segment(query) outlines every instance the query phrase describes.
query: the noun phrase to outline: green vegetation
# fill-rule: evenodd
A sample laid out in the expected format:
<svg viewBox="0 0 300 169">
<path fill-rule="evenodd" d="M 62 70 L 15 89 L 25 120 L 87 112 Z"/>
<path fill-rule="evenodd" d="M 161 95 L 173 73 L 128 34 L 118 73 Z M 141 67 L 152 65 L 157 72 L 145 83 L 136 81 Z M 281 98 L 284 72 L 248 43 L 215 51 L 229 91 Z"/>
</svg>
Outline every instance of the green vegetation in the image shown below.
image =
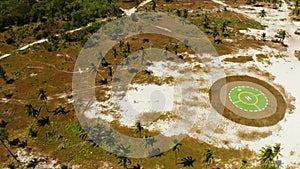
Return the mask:
<svg viewBox="0 0 300 169">
<path fill-rule="evenodd" d="M 57 20 L 71 22 L 71 25 L 76 27 L 80 26 L 85 25 L 89 22 L 95 21 L 96 18 L 102 18 L 108 16 L 115 16 L 119 14 L 119 8 L 117 4 L 112 0 L 104 0 L 100 1 L 92 0 L 67 0 L 63 1 L 57 0 L 45 0 L 41 1 L 27 0 L 5 0 L 0 2 L 0 29 L 3 30 L 5 26 L 16 25 L 22 25 L 34 22 L 43 22 Z"/>
<path fill-rule="evenodd" d="M 0 118 L 5 118 L 9 122 L 15 124 L 6 127 L 7 122 L 1 121 L 0 126 L 1 155 L 7 153 L 11 156 L 5 156 L 1 162 L 6 164 L 9 168 L 15 168 L 19 164 L 9 163 L 11 157 L 17 161 L 14 152 L 17 148 L 12 145 L 24 148 L 40 150 L 58 159 L 64 169 L 73 164 L 81 164 L 85 169 L 102 167 L 102 162 L 108 162 L 114 167 L 131 168 L 135 169 L 144 168 L 151 168 L 155 164 L 169 168 L 189 167 L 200 168 L 224 168 L 225 163 L 233 159 L 235 163 L 240 163 L 240 169 L 245 169 L 252 165 L 254 154 L 247 149 L 241 150 L 231 150 L 219 148 L 204 143 L 200 143 L 195 139 L 188 137 L 181 141 L 174 140 L 168 152 L 161 152 L 153 147 L 157 140 L 151 136 L 157 134 L 148 132 L 138 120 L 133 128 L 128 128 L 116 125 L 115 129 L 129 136 L 143 138 L 150 157 L 146 159 L 130 159 L 125 156 L 130 153 L 127 147 L 117 144 L 110 129 L 98 124 L 91 127 L 81 126 L 77 120 L 73 106 L 66 100 L 72 98 L 71 83 L 73 67 L 80 50 L 90 35 L 106 23 L 101 18 L 109 18 L 108 20 L 120 15 L 119 4 L 132 3 L 137 6 L 142 0 L 124 0 L 120 2 L 112 0 L 68 0 L 64 1 L 54 0 L 2 0 L 0 4 L 1 13 L 0 17 L 1 43 L 4 53 L 9 53 L 29 42 L 45 38 L 49 40 L 41 45 L 36 45 L 26 50 L 13 52 L 11 57 L 1 60 L 0 71 L 0 85 L 3 96 L 8 99 L 7 103 L 0 103 Z M 207 34 L 215 42 L 216 50 L 229 52 L 236 45 L 222 42 L 223 38 L 239 38 L 238 30 L 249 28 L 264 28 L 260 24 L 241 15 L 230 11 L 222 11 L 207 13 L 202 11 L 205 6 L 200 7 L 198 12 L 192 14 L 186 9 L 181 8 L 177 5 L 178 9 L 171 6 L 169 12 L 191 21 Z M 142 56 L 146 55 L 144 49 L 151 47 L 163 47 L 166 52 L 170 51 L 176 54 L 188 51 L 188 46 L 165 37 L 151 34 L 129 38 L 121 41 L 105 56 L 101 63 L 104 69 L 98 69 L 97 65 L 91 64 L 88 70 L 97 74 L 96 83 L 100 90 L 106 90 L 110 84 L 117 64 L 125 59 L 125 64 L 130 53 L 140 50 Z M 149 71 L 145 70 L 135 76 L 134 83 L 155 83 L 160 84 L 173 82 L 173 78 L 158 79 Z M 271 156 L 264 150 L 260 158 L 262 166 L 268 165 L 273 167 L 279 153 L 278 147 L 273 149 Z M 149 2 L 149 9 L 160 11 L 164 7 L 159 0 Z M 91 26 L 85 27 L 78 31 L 71 33 L 65 31 L 87 25 L 92 22 Z M 174 118 L 167 113 L 157 118 L 163 120 Z M 108 148 L 118 155 L 110 154 L 100 147 Z M 55 95 L 65 93 L 67 98 L 60 98 Z M 101 138 L 99 145 L 93 142 L 93 140 Z M 241 59 L 249 61 L 253 59 L 249 56 Z M 163 0 L 170 4 L 176 2 L 171 0 Z M 99 97 L 103 100 L 104 96 L 100 91 Z M 11 79 L 15 80 L 14 84 L 7 82 Z M 141 64 L 146 63 L 142 57 Z M 250 140 L 251 136 L 244 136 Z M 221 162 L 216 161 L 221 158 Z M 134 72 L 137 70 L 128 70 Z"/>
</svg>

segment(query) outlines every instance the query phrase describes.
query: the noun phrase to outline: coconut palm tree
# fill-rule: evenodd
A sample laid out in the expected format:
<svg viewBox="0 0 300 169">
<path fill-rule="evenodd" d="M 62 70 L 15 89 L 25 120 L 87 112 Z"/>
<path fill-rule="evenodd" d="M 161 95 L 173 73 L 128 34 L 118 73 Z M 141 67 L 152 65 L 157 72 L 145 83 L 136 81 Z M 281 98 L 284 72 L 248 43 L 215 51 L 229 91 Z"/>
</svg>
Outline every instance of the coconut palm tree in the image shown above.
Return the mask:
<svg viewBox="0 0 300 169">
<path fill-rule="evenodd" d="M 260 162 L 261 166 L 265 169 L 273 169 L 275 167 L 274 158 L 275 158 L 273 150 L 271 146 L 266 146 L 268 147 L 263 147 L 260 151 L 261 153 L 259 157 Z"/>
<path fill-rule="evenodd" d="M 249 161 L 245 158 L 241 159 L 241 167 L 240 165 L 239 169 L 246 169 L 251 165 L 247 162 Z"/>
<path fill-rule="evenodd" d="M 135 131 L 138 135 L 139 133 L 140 139 L 142 136 L 142 132 L 143 128 L 141 122 L 139 121 L 138 120 L 135 124 Z"/>
<path fill-rule="evenodd" d="M 88 135 L 85 131 L 86 130 L 80 129 L 79 133 L 79 137 L 83 140 L 85 141 L 86 139 L 87 141 Z"/>
<path fill-rule="evenodd" d="M 131 47 L 129 43 L 130 42 L 126 42 L 126 52 L 129 53 L 130 53 L 131 49 Z"/>
<path fill-rule="evenodd" d="M 284 39 L 286 38 L 287 32 L 285 30 L 281 30 L 277 33 L 281 36 L 280 37 L 282 45 L 284 44 Z"/>
<path fill-rule="evenodd" d="M 1 120 L 0 123 L 0 128 L 5 128 L 8 123 L 9 122 L 7 122 L 3 120 Z"/>
<path fill-rule="evenodd" d="M 1 126 L 0 131 L 0 141 L 1 143 L 13 158 L 18 162 L 19 162 L 19 161 L 16 156 L 12 153 L 10 149 L 6 146 L 5 141 L 8 141 L 8 133 L 6 128 L 2 128 Z"/>
<path fill-rule="evenodd" d="M 107 72 L 110 78 L 111 77 L 112 79 L 113 74 L 111 65 L 110 67 L 109 65 L 107 68 Z"/>
<path fill-rule="evenodd" d="M 38 110 L 33 107 L 32 104 L 26 104 L 25 107 L 25 114 L 28 116 L 30 116 L 36 119 L 36 121 L 38 117 L 40 112 L 41 108 Z"/>
<path fill-rule="evenodd" d="M 131 164 L 131 160 L 127 157 L 118 156 L 117 159 L 119 160 L 118 163 L 119 166 L 123 166 L 124 169 L 128 169 L 128 164 Z"/>
<path fill-rule="evenodd" d="M 266 41 L 266 33 L 264 31 L 261 35 L 263 41 Z"/>
<path fill-rule="evenodd" d="M 203 156 L 202 161 L 204 163 L 206 163 L 206 168 L 208 168 L 208 166 L 212 164 L 214 160 L 215 156 L 215 154 L 212 150 L 208 149 L 206 149 Z"/>
<path fill-rule="evenodd" d="M 166 57 L 169 49 L 169 47 L 167 45 L 163 48 L 165 48 L 164 53 Z"/>
<path fill-rule="evenodd" d="M 204 27 L 205 28 L 209 28 L 209 19 L 206 13 L 204 14 L 204 18 L 202 22 Z"/>
<path fill-rule="evenodd" d="M 59 104 L 54 111 L 54 115 L 61 114 L 65 114 L 68 112 L 65 110 L 65 106 L 63 106 L 60 104 Z"/>
<path fill-rule="evenodd" d="M 217 27 L 215 27 L 217 26 L 213 27 L 212 31 L 212 35 L 214 39 L 215 42 L 216 40 L 216 38 L 219 34 Z"/>
<path fill-rule="evenodd" d="M 276 143 L 274 147 L 273 145 L 273 151 L 274 155 L 277 159 L 275 160 L 278 160 L 278 157 L 281 156 L 281 152 L 280 154 L 281 148 L 281 144 L 280 143 Z"/>
<path fill-rule="evenodd" d="M 179 163 L 183 165 L 183 167 L 194 167 L 193 164 L 196 160 L 197 159 L 195 159 L 190 156 L 186 157 L 180 160 L 182 161 Z"/>
<path fill-rule="evenodd" d="M 177 9 L 176 12 L 177 16 L 180 17 L 181 17 L 181 10 Z"/>
<path fill-rule="evenodd" d="M 173 142 L 174 146 L 173 144 L 172 151 L 174 152 L 175 158 L 175 164 L 177 164 L 177 157 L 179 152 L 182 145 L 180 142 L 179 143 L 177 139 L 174 139 Z"/>
<path fill-rule="evenodd" d="M 156 11 L 155 10 L 157 6 L 156 3 L 156 0 L 152 0 L 152 10 Z"/>
<path fill-rule="evenodd" d="M 186 18 L 188 17 L 188 11 L 189 10 L 185 9 L 183 11 L 183 17 Z"/>
<path fill-rule="evenodd" d="M 127 146 L 127 147 L 121 144 L 119 144 L 116 149 L 115 149 L 113 153 L 114 153 L 119 161 L 118 160 L 118 165 L 123 166 L 124 169 L 127 169 L 127 165 L 132 163 L 131 162 L 131 161 L 127 156 L 130 152 L 129 148 L 131 147 L 129 146 Z"/>
<path fill-rule="evenodd" d="M 259 16 L 262 18 L 266 16 L 267 14 L 267 12 L 263 9 L 259 12 Z"/>
<path fill-rule="evenodd" d="M 47 100 L 46 91 L 44 89 L 40 88 L 40 90 L 39 88 L 37 94 L 39 98 L 39 100 L 43 101 L 45 107 L 48 113 Z"/>
<path fill-rule="evenodd" d="M 114 58 L 116 58 L 118 54 L 116 48 L 113 47 L 112 49 Z"/>
<path fill-rule="evenodd" d="M 222 22 L 221 26 L 221 30 L 223 34 L 227 31 L 228 23 L 228 21 L 223 21 L 225 22 Z"/>
</svg>

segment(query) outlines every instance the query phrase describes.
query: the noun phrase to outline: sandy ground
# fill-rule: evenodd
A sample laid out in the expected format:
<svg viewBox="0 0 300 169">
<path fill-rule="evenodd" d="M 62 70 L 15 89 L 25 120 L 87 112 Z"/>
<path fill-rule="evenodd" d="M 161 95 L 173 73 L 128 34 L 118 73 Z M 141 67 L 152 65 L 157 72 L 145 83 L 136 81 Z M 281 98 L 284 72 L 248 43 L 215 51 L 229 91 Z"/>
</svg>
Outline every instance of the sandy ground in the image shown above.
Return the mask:
<svg viewBox="0 0 300 169">
<path fill-rule="evenodd" d="M 147 124 L 146 128 L 150 130 L 160 130 L 161 133 L 168 136 L 176 135 L 187 132 L 190 136 L 220 147 L 240 149 L 238 148 L 248 148 L 257 152 L 263 147 L 275 143 L 281 143 L 282 147 L 282 166 L 285 167 L 289 165 L 300 167 L 299 161 L 300 157 L 300 135 L 297 124 L 300 119 L 300 89 L 298 86 L 300 79 L 296 77 L 300 72 L 300 63 L 293 55 L 294 50 L 300 49 L 300 37 L 293 34 L 294 31 L 300 24 L 292 22 L 290 19 L 284 20 L 279 20 L 282 18 L 288 18 L 289 10 L 285 2 L 280 10 L 267 9 L 267 17 L 263 18 L 256 17 L 261 8 L 254 8 L 254 10 L 249 10 L 250 6 L 244 6 L 237 9 L 228 7 L 228 9 L 245 15 L 258 21 L 267 26 L 266 30 L 261 30 L 249 29 L 243 33 L 260 37 L 261 33 L 265 32 L 270 40 L 279 28 L 287 30 L 293 37 L 286 38 L 285 42 L 289 47 L 287 52 L 281 51 L 264 46 L 259 50 L 249 49 L 241 50 L 234 54 L 226 55 L 220 57 L 221 60 L 235 56 L 243 56 L 248 55 L 253 56 L 254 61 L 241 64 L 240 63 L 222 62 L 223 69 L 227 74 L 238 75 L 248 75 L 256 77 L 284 87 L 284 88 L 289 95 L 296 98 L 295 104 L 296 108 L 292 114 L 287 113 L 285 119 L 280 122 L 275 126 L 259 128 L 246 126 L 235 123 L 221 116 L 213 110 L 208 102 L 209 99 L 208 92 L 202 89 L 208 89 L 211 84 L 212 77 L 205 72 L 197 71 L 192 71 L 186 79 L 186 75 L 178 70 L 185 70 L 190 65 L 171 65 L 171 67 L 177 66 L 181 66 L 180 69 L 170 69 L 160 62 L 156 62 L 148 69 L 158 76 L 165 76 L 166 72 L 171 74 L 180 80 L 177 85 L 170 84 L 161 86 L 152 84 L 146 85 L 132 85 L 123 98 L 113 97 L 109 100 L 105 102 L 96 102 L 91 106 L 92 108 L 86 112 L 86 116 L 90 118 L 100 118 L 108 121 L 119 120 L 121 124 L 130 127 L 134 125 L 135 121 L 145 114 L 150 114 L 154 112 L 166 115 L 170 111 L 173 118 L 159 119 L 152 123 Z M 240 131 L 248 133 L 255 131 L 261 133 L 270 131 L 273 133 L 268 137 L 250 141 L 244 140 L 237 136 Z M 284 58 L 277 58 L 273 57 L 269 59 L 269 63 L 257 61 L 255 55 L 262 53 L 274 55 L 280 54 L 288 56 Z M 270 73 L 275 77 L 275 81 L 271 81 L 267 78 L 259 75 L 255 72 L 248 71 L 252 67 L 257 67 L 262 70 Z M 126 15 L 130 15 L 136 11 L 136 7 L 128 10 L 123 9 Z M 23 50 L 35 44 L 28 44 L 18 50 Z M 221 5 L 228 6 L 221 1 L 212 0 Z M 224 132 L 214 132 L 215 128 L 220 128 Z M 8 54 L 0 56 L 0 60 L 10 55 Z M 151 2 L 151 0 L 145 0 L 141 5 Z M 158 118 L 157 115 L 151 117 L 153 121 Z M 190 83 L 191 78 L 196 83 Z M 201 63 L 194 63 L 194 65 L 201 65 Z M 105 113 L 111 110 L 115 110 L 110 113 Z M 162 69 L 167 69 L 167 71 L 159 71 Z M 181 114 L 186 111 L 189 114 Z M 38 41 L 35 43 L 43 43 Z M 231 165 L 227 165 L 229 169 Z M 221 74 L 216 77 L 221 77 Z"/>
<path fill-rule="evenodd" d="M 145 127 L 151 130 L 159 130 L 162 134 L 170 136 L 182 133 L 189 133 L 190 136 L 220 147 L 240 149 L 241 148 L 248 148 L 257 152 L 264 146 L 279 143 L 283 146 L 281 159 L 282 167 L 293 166 L 300 167 L 299 161 L 300 157 L 300 133 L 296 131 L 298 128 L 297 123 L 300 119 L 300 88 L 297 87 L 300 82 L 297 76 L 300 72 L 300 64 L 293 55 L 294 51 L 299 49 L 300 39 L 298 36 L 293 34 L 294 30 L 300 25 L 289 20 L 279 20 L 287 17 L 289 13 L 286 3 L 285 2 L 280 10 L 267 9 L 267 17 L 263 18 L 256 17 L 261 8 L 253 8 L 256 10 L 249 10 L 250 6 L 244 6 L 237 9 L 229 8 L 229 9 L 245 15 L 258 21 L 268 27 L 264 30 L 247 29 L 249 30 L 240 32 L 258 37 L 259 38 L 262 32 L 267 33 L 267 40 L 270 40 L 275 34 L 278 29 L 286 29 L 292 36 L 285 39 L 285 43 L 289 46 L 287 51 L 281 51 L 265 46 L 258 50 L 252 49 L 241 50 L 235 54 L 225 55 L 220 57 L 221 60 L 235 56 L 244 56 L 246 55 L 253 56 L 254 61 L 241 64 L 240 63 L 222 62 L 225 72 L 230 75 L 250 75 L 270 82 L 271 84 L 283 86 L 288 94 L 288 100 L 295 96 L 296 100 L 294 104 L 296 107 L 292 114 L 286 113 L 285 118 L 276 125 L 269 127 L 250 127 L 235 123 L 213 112 L 207 102 L 208 96 L 206 92 L 198 92 L 201 87 L 205 88 L 209 84 L 196 88 L 191 88 L 189 94 L 194 95 L 194 106 L 183 106 L 184 108 L 191 107 L 198 113 L 196 123 L 192 129 L 183 121 L 179 121 L 175 118 L 172 119 L 158 120 Z M 163 114 L 167 111 L 173 110 L 175 115 L 176 99 L 176 90 L 170 85 L 159 86 L 153 85 L 135 85 L 133 89 L 126 92 L 126 99 L 121 101 L 120 104 L 123 108 L 119 109 L 118 114 L 121 115 L 120 122 L 124 125 L 129 126 L 133 126 L 134 122 L 140 115 L 154 111 Z M 264 138 L 257 138 L 253 140 L 247 140 L 241 139 L 238 135 L 239 132 L 249 133 L 254 132 L 263 133 L 270 132 L 272 133 Z M 258 68 L 263 71 L 268 72 L 275 77 L 275 81 L 271 81 L 270 78 L 264 77 L 255 72 L 249 71 L 249 68 Z M 255 54 L 266 54 L 272 56 L 267 62 L 261 62 L 257 60 Z M 158 76 L 164 76 L 162 71 L 155 71 L 155 67 L 162 68 L 162 63 L 155 63 L 150 69 Z M 209 124 L 217 124 L 218 128 L 224 130 L 221 132 L 212 132 L 213 128 Z M 134 108 L 139 110 L 134 113 L 129 109 L 121 105 L 125 105 L 129 103 Z M 210 77 L 200 73 L 195 73 L 195 76 L 200 76 L 202 80 L 208 80 Z M 282 55 L 287 57 L 281 58 L 276 58 L 275 55 Z M 170 129 L 176 122 L 177 126 L 174 130 Z M 186 117 L 185 121 L 192 122 L 196 122 Z M 213 0 L 222 5 L 227 5 L 220 1 Z M 155 99 L 151 101 L 151 96 L 157 96 Z M 151 107 L 157 103 L 158 108 Z M 208 114 L 214 114 L 212 119 Z M 197 94 L 193 93 L 194 90 L 198 90 Z M 214 123 L 210 119 L 218 120 Z M 231 164 L 227 164 L 229 169 Z"/>
</svg>

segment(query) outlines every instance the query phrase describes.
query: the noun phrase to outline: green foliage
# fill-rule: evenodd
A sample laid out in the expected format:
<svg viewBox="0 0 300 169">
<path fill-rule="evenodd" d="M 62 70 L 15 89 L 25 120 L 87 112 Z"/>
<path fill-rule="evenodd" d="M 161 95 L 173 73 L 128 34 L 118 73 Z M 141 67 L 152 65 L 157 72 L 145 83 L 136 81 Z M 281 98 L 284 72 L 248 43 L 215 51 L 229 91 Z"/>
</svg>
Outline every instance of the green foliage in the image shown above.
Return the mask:
<svg viewBox="0 0 300 169">
<path fill-rule="evenodd" d="M 37 131 L 33 128 L 35 127 L 31 126 L 29 128 L 28 126 L 27 132 L 28 136 L 32 137 L 34 137 L 32 138 L 37 137 Z"/>
<path fill-rule="evenodd" d="M 61 169 L 68 169 L 68 166 L 64 164 L 62 164 L 61 167 Z"/>
<path fill-rule="evenodd" d="M 95 0 L 63 0 L 65 1 L 57 0 L 45 0 L 41 1 L 29 0 L 2 0 L 0 3 L 0 30 L 3 30 L 5 26 L 16 25 L 22 25 L 27 24 L 33 22 L 40 22 L 57 20 L 64 21 L 71 21 L 73 26 L 80 26 L 85 25 L 89 22 L 93 21 L 97 18 L 105 17 L 111 15 L 115 16 L 119 14 L 119 6 L 114 1 L 110 0 L 103 0 L 99 1 Z"/>
<path fill-rule="evenodd" d="M 38 115 L 39 117 L 40 109 L 38 110 L 33 107 L 32 104 L 26 104 L 25 107 L 25 113 L 28 117 L 29 116 L 33 117 L 37 119 Z"/>
<path fill-rule="evenodd" d="M 59 105 L 58 105 L 54 111 L 54 115 L 61 114 L 65 114 L 68 112 L 65 110 L 65 106 Z"/>
<path fill-rule="evenodd" d="M 6 140 L 8 139 L 8 133 L 6 128 L 0 128 L 0 140 L 2 143 Z"/>
<path fill-rule="evenodd" d="M 281 149 L 281 145 L 277 143 L 273 147 L 271 146 L 263 147 L 260 151 L 261 153 L 259 157 L 259 160 L 262 168 L 267 169 L 279 169 L 280 166 L 277 165 L 278 157 L 282 155 L 280 153 Z"/>
<path fill-rule="evenodd" d="M 14 163 L 12 162 L 10 162 L 7 167 L 10 169 L 15 169 L 16 167 Z"/>
<path fill-rule="evenodd" d="M 212 164 L 214 160 L 215 156 L 215 154 L 212 150 L 208 149 L 206 149 L 203 155 L 202 162 L 207 164 L 208 165 Z"/>
</svg>

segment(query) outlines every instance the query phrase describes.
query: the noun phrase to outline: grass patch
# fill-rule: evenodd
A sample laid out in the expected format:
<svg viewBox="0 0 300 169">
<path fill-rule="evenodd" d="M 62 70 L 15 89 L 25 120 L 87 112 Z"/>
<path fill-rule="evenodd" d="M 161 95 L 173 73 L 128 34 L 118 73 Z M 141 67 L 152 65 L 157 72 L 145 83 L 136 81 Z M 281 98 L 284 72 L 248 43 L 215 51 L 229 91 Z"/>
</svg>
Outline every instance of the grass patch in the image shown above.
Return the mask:
<svg viewBox="0 0 300 169">
<path fill-rule="evenodd" d="M 244 140 L 251 141 L 253 141 L 268 137 L 268 136 L 272 135 L 272 131 L 262 132 L 255 131 L 249 132 L 238 131 L 238 137 L 239 137 Z"/>
<path fill-rule="evenodd" d="M 227 58 L 222 61 L 224 61 L 228 62 L 241 63 L 245 63 L 250 61 L 254 61 L 253 60 L 252 56 L 239 56 L 237 57 Z"/>
</svg>

